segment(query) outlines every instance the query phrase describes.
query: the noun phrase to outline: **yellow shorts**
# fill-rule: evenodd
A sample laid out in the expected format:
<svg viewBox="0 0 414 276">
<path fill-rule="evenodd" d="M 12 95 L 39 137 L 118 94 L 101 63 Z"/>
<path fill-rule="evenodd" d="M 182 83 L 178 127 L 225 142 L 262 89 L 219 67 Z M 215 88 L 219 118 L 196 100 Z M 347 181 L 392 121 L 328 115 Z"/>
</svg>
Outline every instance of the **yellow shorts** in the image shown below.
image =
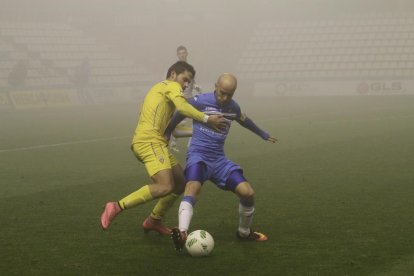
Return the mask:
<svg viewBox="0 0 414 276">
<path fill-rule="evenodd" d="M 178 164 L 178 163 L 174 156 L 170 152 L 167 145 L 156 143 L 136 143 L 132 145 L 132 149 L 137 159 L 144 164 L 149 175 L 149 176 L 153 176 L 158 172 L 165 169 L 170 169 L 174 166 Z"/>
</svg>

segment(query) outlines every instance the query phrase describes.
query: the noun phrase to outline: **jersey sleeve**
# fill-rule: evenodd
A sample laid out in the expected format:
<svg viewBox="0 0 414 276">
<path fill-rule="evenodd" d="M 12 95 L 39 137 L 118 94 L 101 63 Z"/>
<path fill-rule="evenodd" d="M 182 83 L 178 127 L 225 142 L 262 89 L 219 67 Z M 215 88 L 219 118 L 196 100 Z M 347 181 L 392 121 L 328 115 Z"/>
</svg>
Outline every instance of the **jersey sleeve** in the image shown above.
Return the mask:
<svg viewBox="0 0 414 276">
<path fill-rule="evenodd" d="M 262 139 L 267 140 L 270 136 L 270 135 L 261 129 L 248 117 L 243 113 L 241 112 L 240 107 L 238 107 L 237 118 L 238 118 L 237 121 L 240 125 L 251 131 L 262 138 Z"/>
<path fill-rule="evenodd" d="M 172 101 L 178 111 L 185 116 L 196 120 L 202 122 L 205 114 L 199 111 L 190 104 L 188 102 L 181 92 L 181 86 L 177 83 L 173 82 L 169 84 L 166 90 L 166 96 L 168 99 Z"/>
<path fill-rule="evenodd" d="M 204 105 L 200 102 L 200 98 L 199 95 L 197 95 L 189 99 L 188 100 L 189 103 L 198 110 L 202 110 L 203 106 Z"/>
</svg>

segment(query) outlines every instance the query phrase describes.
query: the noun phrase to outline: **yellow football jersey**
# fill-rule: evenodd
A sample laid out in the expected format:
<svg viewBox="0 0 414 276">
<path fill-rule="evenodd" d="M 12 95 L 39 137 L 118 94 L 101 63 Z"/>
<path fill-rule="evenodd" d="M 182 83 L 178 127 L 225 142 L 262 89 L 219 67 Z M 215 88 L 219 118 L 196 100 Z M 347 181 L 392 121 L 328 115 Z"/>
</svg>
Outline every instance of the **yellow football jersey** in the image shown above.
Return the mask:
<svg viewBox="0 0 414 276">
<path fill-rule="evenodd" d="M 137 127 L 133 139 L 132 144 L 143 142 L 150 142 L 167 144 L 164 134 L 166 128 L 176 108 L 184 115 L 199 121 L 202 121 L 204 117 L 204 113 L 200 112 L 187 102 L 182 93 L 182 88 L 180 84 L 173 81 L 165 80 L 153 86 L 147 94 L 143 102 Z"/>
</svg>

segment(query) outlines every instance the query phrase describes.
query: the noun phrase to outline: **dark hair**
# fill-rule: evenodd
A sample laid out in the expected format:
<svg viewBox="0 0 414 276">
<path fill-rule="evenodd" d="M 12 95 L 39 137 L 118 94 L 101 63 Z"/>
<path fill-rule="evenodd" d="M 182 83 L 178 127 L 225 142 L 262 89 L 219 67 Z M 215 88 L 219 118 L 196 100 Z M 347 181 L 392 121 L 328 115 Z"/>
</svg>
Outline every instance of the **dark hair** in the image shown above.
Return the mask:
<svg viewBox="0 0 414 276">
<path fill-rule="evenodd" d="M 178 46 L 176 51 L 179 52 L 177 51 L 183 50 L 187 51 L 187 48 L 185 46 L 181 45 L 179 46 Z"/>
<path fill-rule="evenodd" d="M 177 75 L 182 73 L 186 71 L 191 72 L 194 78 L 196 73 L 195 71 L 192 65 L 191 65 L 184 61 L 178 61 L 172 65 L 168 70 L 167 74 L 167 78 L 169 78 L 170 77 L 172 72 L 175 72 Z"/>
</svg>

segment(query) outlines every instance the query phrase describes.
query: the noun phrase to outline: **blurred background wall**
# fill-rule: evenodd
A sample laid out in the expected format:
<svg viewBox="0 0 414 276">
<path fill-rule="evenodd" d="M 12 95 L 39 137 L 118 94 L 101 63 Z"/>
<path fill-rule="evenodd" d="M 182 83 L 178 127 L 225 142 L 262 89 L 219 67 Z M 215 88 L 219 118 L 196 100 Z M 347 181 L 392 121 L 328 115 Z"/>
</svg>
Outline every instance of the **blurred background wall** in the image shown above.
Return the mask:
<svg viewBox="0 0 414 276">
<path fill-rule="evenodd" d="M 126 101 L 141 97 L 151 83 L 163 78 L 167 69 L 176 59 L 176 47 L 184 44 L 189 50 L 189 61 L 197 69 L 197 80 L 205 90 L 211 90 L 218 75 L 223 72 L 236 72 L 241 82 L 252 92 L 248 95 L 264 96 L 298 94 L 329 94 L 403 92 L 409 91 L 414 74 L 414 2 L 406 0 L 391 1 L 387 0 L 344 1 L 340 0 L 220 1 L 215 0 L 205 1 L 173 0 L 152 1 L 110 0 L 13 0 L 1 0 L 2 6 L 0 10 L 0 102 L 14 105 L 28 101 L 46 101 L 64 104 L 76 102 L 82 104 L 96 102 Z M 334 92 L 338 86 L 345 86 L 344 91 Z"/>
</svg>

